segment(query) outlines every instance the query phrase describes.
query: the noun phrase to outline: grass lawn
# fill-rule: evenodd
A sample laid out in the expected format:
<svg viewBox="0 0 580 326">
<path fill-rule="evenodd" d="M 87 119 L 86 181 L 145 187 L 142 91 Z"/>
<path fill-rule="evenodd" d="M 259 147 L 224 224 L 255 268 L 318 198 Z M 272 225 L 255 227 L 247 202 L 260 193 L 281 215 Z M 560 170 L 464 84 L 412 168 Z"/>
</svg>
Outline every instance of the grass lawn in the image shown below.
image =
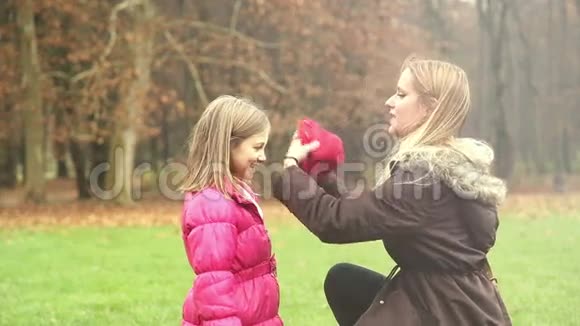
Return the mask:
<svg viewBox="0 0 580 326">
<path fill-rule="evenodd" d="M 182 300 L 192 281 L 192 276 L 184 254 L 178 228 L 174 226 L 74 227 L 52 227 L 43 229 L 15 228 L 0 230 L 0 325 L 179 325 Z M 580 325 L 578 309 L 580 302 L 580 219 L 554 216 L 540 219 L 526 219 L 504 216 L 500 228 L 497 244 L 490 256 L 491 263 L 499 279 L 501 290 L 515 325 L 538 326 Z M 279 278 L 281 285 L 281 314 L 287 325 L 336 325 L 326 304 L 322 290 L 322 282 L 327 269 L 336 262 L 345 261 L 356 263 L 387 273 L 392 264 L 379 242 L 353 245 L 323 245 L 300 225 L 272 220 L 268 223 L 279 265 Z"/>
</svg>

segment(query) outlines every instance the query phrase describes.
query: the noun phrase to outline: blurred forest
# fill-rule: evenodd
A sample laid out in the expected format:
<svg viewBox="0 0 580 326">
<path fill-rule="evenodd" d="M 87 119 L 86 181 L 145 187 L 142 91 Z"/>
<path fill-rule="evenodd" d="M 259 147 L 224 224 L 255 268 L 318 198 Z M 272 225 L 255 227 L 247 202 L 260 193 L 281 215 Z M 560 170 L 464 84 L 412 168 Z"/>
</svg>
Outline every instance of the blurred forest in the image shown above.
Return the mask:
<svg viewBox="0 0 580 326">
<path fill-rule="evenodd" d="M 513 184 L 537 177 L 553 178 L 558 189 L 580 171 L 580 0 L 360 0 L 356 1 L 252 0 L 108 0 L 90 1 L 68 0 L 2 0 L 0 6 L 0 189 L 22 189 L 25 200 L 44 202 L 55 179 L 73 180 L 79 200 L 92 197 L 90 173 L 104 162 L 111 162 L 111 171 L 133 171 L 137 166 L 145 167 L 148 178 L 155 178 L 166 164 L 183 161 L 187 137 L 206 104 L 221 93 L 248 96 L 267 110 L 274 127 L 268 148 L 269 160 L 281 159 L 297 120 L 306 116 L 317 120 L 344 138 L 348 161 L 370 161 L 360 144 L 366 129 L 385 119 L 383 103 L 394 92 L 401 63 L 410 53 L 453 61 L 467 70 L 471 82 L 473 110 L 462 134 L 490 141 L 496 151 L 495 173 Z M 114 201 L 130 204 L 135 198 L 131 190 L 135 181 L 133 173 L 105 173 L 95 180 L 104 190 L 119 184 L 121 190 Z"/>
</svg>

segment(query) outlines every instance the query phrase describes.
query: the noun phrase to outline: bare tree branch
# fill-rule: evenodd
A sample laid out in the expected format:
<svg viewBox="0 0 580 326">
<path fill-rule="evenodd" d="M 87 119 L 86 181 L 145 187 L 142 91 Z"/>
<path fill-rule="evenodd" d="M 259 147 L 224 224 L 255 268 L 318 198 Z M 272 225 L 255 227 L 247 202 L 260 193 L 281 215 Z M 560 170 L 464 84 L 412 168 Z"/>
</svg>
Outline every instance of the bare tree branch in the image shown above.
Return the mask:
<svg viewBox="0 0 580 326">
<path fill-rule="evenodd" d="M 95 74 L 100 68 L 112 51 L 115 45 L 117 38 L 117 31 L 116 26 L 118 14 L 122 11 L 134 6 L 141 4 L 144 1 L 140 0 L 125 0 L 115 5 L 111 12 L 109 19 L 109 40 L 103 52 L 99 58 L 96 64 L 91 67 L 91 68 L 76 75 L 71 78 L 71 83 L 75 84 L 76 83 Z"/>
<path fill-rule="evenodd" d="M 215 65 L 235 67 L 257 74 L 264 82 L 272 88 L 281 93 L 284 94 L 288 93 L 288 90 L 282 85 L 278 83 L 274 80 L 264 71 L 260 69 L 251 66 L 244 62 L 238 61 L 226 60 L 203 56 L 196 56 L 195 61 L 201 63 Z"/>
<path fill-rule="evenodd" d="M 286 87 L 278 83 L 274 80 L 264 71 L 260 69 L 251 66 L 244 62 L 212 58 L 213 57 L 199 56 L 195 56 L 195 63 L 201 63 L 205 64 L 214 65 L 218 65 L 228 67 L 233 67 L 257 74 L 267 85 L 274 89 L 282 94 L 286 94 L 289 92 Z M 161 59 L 156 62 L 156 65 L 160 65 L 164 64 L 168 60 L 175 58 L 169 55 L 164 55 Z M 185 60 L 181 55 L 177 58 L 180 60 Z M 188 57 L 187 62 L 194 63 Z"/>
<path fill-rule="evenodd" d="M 71 80 L 70 79 L 70 76 L 66 73 L 62 71 L 49 71 L 44 73 L 43 72 L 42 77 L 43 79 L 52 77 L 53 78 L 61 79 L 67 81 Z"/>
<path fill-rule="evenodd" d="M 242 1 L 240 0 L 236 0 L 235 4 L 234 5 L 232 16 L 230 22 L 230 31 L 231 33 L 235 33 L 236 31 L 239 14 L 241 7 Z"/>
<path fill-rule="evenodd" d="M 201 78 L 199 71 L 196 66 L 187 56 L 182 46 L 181 47 L 169 31 L 165 31 L 165 37 L 169 43 L 175 51 L 179 55 L 181 59 L 187 66 L 194 81 L 196 89 L 202 104 L 205 108 L 209 103 L 208 98 L 202 83 Z"/>
<path fill-rule="evenodd" d="M 231 36 L 255 45 L 259 47 L 270 49 L 276 49 L 280 48 L 280 43 L 267 42 L 258 40 L 252 37 L 242 33 L 236 30 L 231 30 L 231 28 L 227 28 L 223 27 L 213 24 L 201 21 L 189 21 L 185 22 L 181 22 L 170 24 L 166 27 L 172 28 L 184 24 L 187 26 L 194 28 L 208 31 L 213 33 L 220 34 L 226 36 Z"/>
</svg>

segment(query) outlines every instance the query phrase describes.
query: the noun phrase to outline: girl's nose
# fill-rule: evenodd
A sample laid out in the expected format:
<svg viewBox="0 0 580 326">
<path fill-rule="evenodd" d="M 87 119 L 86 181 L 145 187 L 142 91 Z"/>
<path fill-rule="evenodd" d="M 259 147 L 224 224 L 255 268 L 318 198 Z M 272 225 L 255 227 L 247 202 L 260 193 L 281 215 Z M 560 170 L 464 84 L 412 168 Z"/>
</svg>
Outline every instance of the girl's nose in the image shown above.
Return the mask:
<svg viewBox="0 0 580 326">
<path fill-rule="evenodd" d="M 386 100 L 385 105 L 388 110 L 389 108 L 389 110 L 394 108 L 394 98 L 395 96 L 394 95 L 392 96 Z"/>
<path fill-rule="evenodd" d="M 266 160 L 266 155 L 264 152 L 262 153 L 258 156 L 258 162 L 261 163 L 265 162 Z"/>
</svg>

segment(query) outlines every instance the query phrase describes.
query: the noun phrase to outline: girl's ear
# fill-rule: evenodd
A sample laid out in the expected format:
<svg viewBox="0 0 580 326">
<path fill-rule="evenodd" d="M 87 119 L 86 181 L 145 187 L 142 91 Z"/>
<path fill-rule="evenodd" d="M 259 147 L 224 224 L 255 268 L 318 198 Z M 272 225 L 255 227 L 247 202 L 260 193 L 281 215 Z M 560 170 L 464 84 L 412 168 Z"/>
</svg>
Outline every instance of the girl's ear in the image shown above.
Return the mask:
<svg viewBox="0 0 580 326">
<path fill-rule="evenodd" d="M 237 137 L 232 137 L 230 140 L 230 148 L 233 149 L 237 147 L 241 142 L 241 139 Z"/>
</svg>

